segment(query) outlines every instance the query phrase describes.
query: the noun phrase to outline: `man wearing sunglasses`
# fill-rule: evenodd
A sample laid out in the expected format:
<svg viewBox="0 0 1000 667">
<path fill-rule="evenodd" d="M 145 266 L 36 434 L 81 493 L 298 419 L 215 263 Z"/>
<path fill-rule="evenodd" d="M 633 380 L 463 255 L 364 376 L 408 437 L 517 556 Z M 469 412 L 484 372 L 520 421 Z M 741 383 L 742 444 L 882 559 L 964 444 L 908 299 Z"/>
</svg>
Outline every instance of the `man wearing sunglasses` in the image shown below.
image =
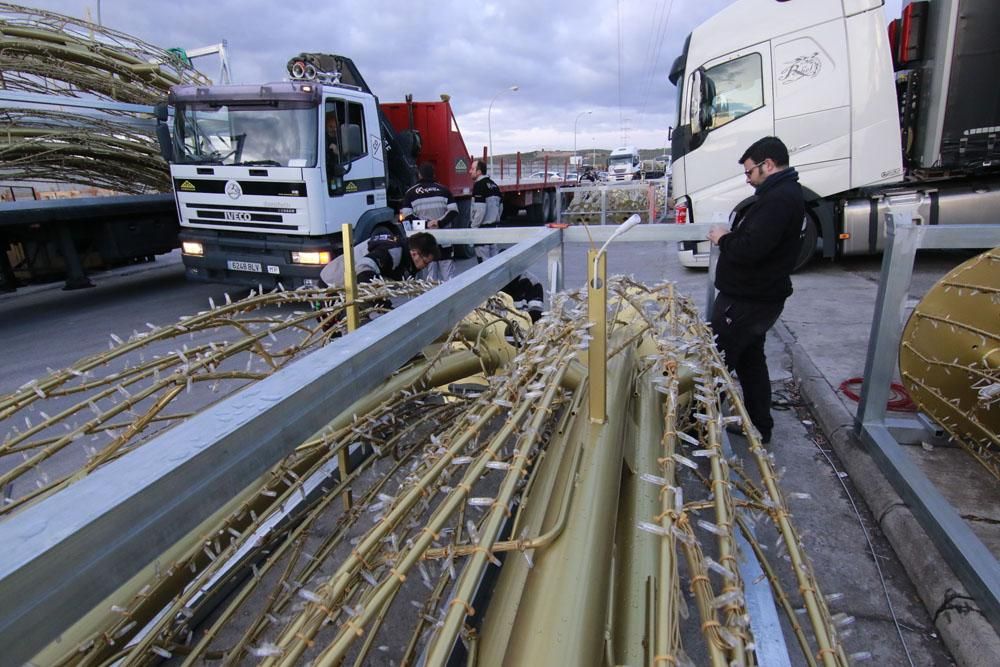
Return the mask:
<svg viewBox="0 0 1000 667">
<path fill-rule="evenodd" d="M 777 320 L 792 289 L 790 277 L 800 246 L 801 227 L 805 211 L 804 199 L 796 170 L 790 167 L 788 149 L 778 137 L 764 137 L 749 147 L 740 159 L 747 182 L 756 189 L 749 204 L 734 212 L 730 228 L 712 227 L 707 238 L 720 249 L 716 272 L 715 285 L 719 293 L 715 301 L 711 321 L 719 349 L 725 356 L 726 365 L 738 375 L 748 413 L 764 444 L 770 443 L 773 421 L 770 413 L 771 389 L 764 348 L 766 333 Z"/>
</svg>

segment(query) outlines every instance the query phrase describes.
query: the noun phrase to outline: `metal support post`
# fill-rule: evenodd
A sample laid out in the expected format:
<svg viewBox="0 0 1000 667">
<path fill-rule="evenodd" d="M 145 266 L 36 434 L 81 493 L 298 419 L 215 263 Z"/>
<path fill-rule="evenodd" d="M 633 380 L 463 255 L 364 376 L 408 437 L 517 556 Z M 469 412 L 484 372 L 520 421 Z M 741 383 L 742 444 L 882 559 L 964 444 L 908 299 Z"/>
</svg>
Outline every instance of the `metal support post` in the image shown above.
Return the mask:
<svg viewBox="0 0 1000 667">
<path fill-rule="evenodd" d="M 357 302 L 357 284 L 352 228 L 351 224 L 346 223 L 342 225 L 342 242 L 344 261 L 344 280 L 347 317 L 347 326 L 348 332 L 354 332 L 360 325 L 359 312 Z"/>
<path fill-rule="evenodd" d="M 606 399 L 607 329 L 606 254 L 592 249 L 588 251 L 588 319 L 593 325 L 590 330 L 591 338 L 588 348 L 590 421 L 594 423 L 606 423 Z"/>
<path fill-rule="evenodd" d="M 563 290 L 564 286 L 564 244 L 561 243 L 559 246 L 550 250 L 547 256 L 548 260 L 548 275 L 550 296 Z"/>
<path fill-rule="evenodd" d="M 912 224 L 918 202 L 913 201 L 898 205 L 893 205 L 886 216 L 886 246 L 883 254 L 882 271 L 879 283 L 865 367 L 863 386 L 856 419 L 856 431 L 865 423 L 884 420 L 891 381 L 893 376 L 901 335 L 901 317 L 912 275 L 916 252 L 918 248 L 922 227 Z"/>
<path fill-rule="evenodd" d="M 358 329 L 360 325 L 359 311 L 357 301 L 357 279 L 354 252 L 352 225 L 346 222 L 342 227 L 342 242 L 344 261 L 344 277 L 347 323 L 348 334 Z M 346 480 L 350 472 L 349 457 L 347 449 L 341 449 L 338 455 L 338 469 L 341 480 Z M 352 506 L 352 493 L 349 487 L 343 492 L 342 500 L 345 511 L 349 511 Z"/>
<path fill-rule="evenodd" d="M 0 292 L 14 292 L 16 289 L 16 278 L 7 253 L 8 242 L 0 236 Z"/>
<path fill-rule="evenodd" d="M 706 321 L 711 321 L 715 297 L 715 278 L 719 253 L 719 249 L 717 245 L 710 243 L 709 262 L 706 299 L 706 308 L 704 316 Z"/>
<path fill-rule="evenodd" d="M 66 265 L 66 278 L 64 290 L 72 290 L 93 287 L 95 286 L 86 276 L 70 230 L 66 223 L 58 225 L 58 234 L 60 250 Z"/>
<path fill-rule="evenodd" d="M 601 187 L 601 220 L 600 225 L 607 225 L 607 196 L 608 188 L 606 182 L 603 187 Z"/>
</svg>

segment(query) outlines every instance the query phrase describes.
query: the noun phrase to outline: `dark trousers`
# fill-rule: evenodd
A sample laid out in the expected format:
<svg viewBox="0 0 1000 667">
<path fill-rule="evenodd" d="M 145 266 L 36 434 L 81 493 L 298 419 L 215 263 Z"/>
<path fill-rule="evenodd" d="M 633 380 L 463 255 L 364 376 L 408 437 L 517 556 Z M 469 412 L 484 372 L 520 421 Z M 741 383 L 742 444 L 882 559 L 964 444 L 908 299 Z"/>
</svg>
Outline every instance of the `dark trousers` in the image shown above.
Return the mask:
<svg viewBox="0 0 1000 667">
<path fill-rule="evenodd" d="M 764 348 L 766 333 L 777 320 L 783 309 L 784 301 L 772 302 L 760 302 L 744 300 L 720 293 L 714 303 L 711 322 L 718 349 L 724 354 L 726 366 L 737 374 L 743 393 L 744 403 L 751 420 L 763 437 L 769 440 L 773 427 L 773 420 L 770 413 L 771 399 L 771 387 Z"/>
</svg>

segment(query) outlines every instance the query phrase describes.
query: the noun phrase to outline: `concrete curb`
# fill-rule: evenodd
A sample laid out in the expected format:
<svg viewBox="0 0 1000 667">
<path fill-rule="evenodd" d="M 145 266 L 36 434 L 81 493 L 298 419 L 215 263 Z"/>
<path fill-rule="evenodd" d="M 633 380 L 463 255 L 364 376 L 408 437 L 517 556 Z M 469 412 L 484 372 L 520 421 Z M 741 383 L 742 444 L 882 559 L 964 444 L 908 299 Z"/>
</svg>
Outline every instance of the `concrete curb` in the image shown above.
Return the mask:
<svg viewBox="0 0 1000 667">
<path fill-rule="evenodd" d="M 818 425 L 829 440 L 842 465 L 869 508 L 907 573 L 948 649 L 958 665 L 973 667 L 983 664 L 984 656 L 1000 656 L 1000 638 L 909 509 L 895 491 L 854 433 L 854 417 L 837 396 L 836 389 L 821 373 L 784 323 L 780 321 L 773 328 L 785 345 L 792 360 L 792 375 L 799 383 L 801 393 L 816 417 Z"/>
</svg>

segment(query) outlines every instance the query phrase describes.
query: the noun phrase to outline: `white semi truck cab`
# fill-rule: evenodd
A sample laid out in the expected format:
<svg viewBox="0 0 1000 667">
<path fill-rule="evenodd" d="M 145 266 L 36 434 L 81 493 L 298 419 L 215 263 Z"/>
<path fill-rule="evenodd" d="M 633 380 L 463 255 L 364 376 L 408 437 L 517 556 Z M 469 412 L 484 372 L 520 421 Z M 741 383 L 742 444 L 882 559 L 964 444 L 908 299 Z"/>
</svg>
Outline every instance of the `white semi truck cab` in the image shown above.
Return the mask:
<svg viewBox="0 0 1000 667">
<path fill-rule="evenodd" d="M 891 190 L 914 191 L 924 198 L 929 223 L 968 222 L 1000 203 L 997 181 L 1000 146 L 994 139 L 1000 130 L 1000 101 L 994 76 L 1000 65 L 1000 7 L 991 0 L 937 0 L 907 3 L 902 19 L 887 28 L 881 0 L 737 0 L 691 32 L 671 70 L 670 79 L 677 87 L 676 125 L 671 135 L 673 193 L 686 221 L 727 224 L 731 214 L 753 194 L 737 160 L 754 141 L 769 134 L 780 137 L 788 147 L 809 204 L 803 227 L 802 266 L 820 249 L 825 257 L 881 251 L 885 210 L 882 196 Z M 707 243 L 682 243 L 680 260 L 688 265 L 707 265 Z"/>
<path fill-rule="evenodd" d="M 169 138 L 161 131 L 161 143 L 166 145 L 180 221 L 183 262 L 190 279 L 269 287 L 281 284 L 286 288 L 316 283 L 321 267 L 341 251 L 341 224 L 352 223 L 357 241 L 366 238 L 377 224 L 393 224 L 395 214 L 389 194 L 399 197 L 412 181 L 413 163 L 387 164 L 387 144 L 395 148 L 399 138 L 384 121 L 377 100 L 348 58 L 306 54 L 289 62 L 290 81 L 253 85 L 177 86 L 171 90 L 168 103 L 174 107 L 174 122 Z M 394 156 L 398 162 L 407 152 L 397 148 Z"/>
<path fill-rule="evenodd" d="M 611 151 L 608 161 L 608 181 L 622 181 L 639 180 L 641 170 L 639 152 L 635 146 L 618 147 Z"/>
</svg>

